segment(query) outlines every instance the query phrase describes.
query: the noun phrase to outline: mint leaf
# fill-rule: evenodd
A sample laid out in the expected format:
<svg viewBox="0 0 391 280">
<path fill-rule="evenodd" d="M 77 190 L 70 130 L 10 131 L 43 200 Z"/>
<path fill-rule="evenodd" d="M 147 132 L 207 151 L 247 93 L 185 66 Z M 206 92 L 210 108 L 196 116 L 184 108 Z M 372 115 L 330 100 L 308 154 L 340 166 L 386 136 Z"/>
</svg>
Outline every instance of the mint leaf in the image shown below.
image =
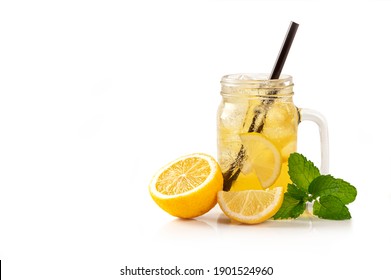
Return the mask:
<svg viewBox="0 0 391 280">
<path fill-rule="evenodd" d="M 313 214 L 320 218 L 338 220 L 350 219 L 351 217 L 349 210 L 345 205 L 354 201 L 357 195 L 357 189 L 349 183 L 341 179 L 337 179 L 330 175 L 321 175 L 318 168 L 309 160 L 299 153 L 292 153 L 288 160 L 289 173 L 292 184 L 288 184 L 287 191 L 284 196 L 282 206 L 274 216 L 273 219 L 280 219 L 297 218 L 305 211 L 306 203 L 314 201 Z"/>
<path fill-rule="evenodd" d="M 274 216 L 273 218 L 276 219 L 281 219 L 296 218 L 300 216 L 305 210 L 306 206 L 306 204 L 303 200 L 299 200 L 293 197 L 288 193 L 285 193 L 284 198 L 282 205 L 278 211 Z"/>
<path fill-rule="evenodd" d="M 298 200 L 303 200 L 308 197 L 308 193 L 306 192 L 302 189 L 293 184 L 288 184 L 287 191 L 291 197 L 292 197 Z"/>
<path fill-rule="evenodd" d="M 314 197 L 321 197 L 329 195 L 339 198 L 343 204 L 348 204 L 354 201 L 356 197 L 357 193 L 356 188 L 347 182 L 341 179 L 337 179 L 330 175 L 321 175 L 313 180 L 309 186 L 308 190 L 310 194 Z"/>
<path fill-rule="evenodd" d="M 316 177 L 320 176 L 319 170 L 312 162 L 308 160 L 302 155 L 298 153 L 292 153 L 288 160 L 288 165 L 289 169 L 288 172 L 293 183 L 305 191 L 307 191 L 310 184 Z"/>
<path fill-rule="evenodd" d="M 348 209 L 340 199 L 336 197 L 331 195 L 326 195 L 328 196 L 324 196 L 320 197 L 319 201 L 315 201 L 314 205 L 313 206 L 313 214 L 318 216 L 319 218 L 335 220 L 341 220 L 350 219 L 351 217 L 350 213 Z"/>
</svg>

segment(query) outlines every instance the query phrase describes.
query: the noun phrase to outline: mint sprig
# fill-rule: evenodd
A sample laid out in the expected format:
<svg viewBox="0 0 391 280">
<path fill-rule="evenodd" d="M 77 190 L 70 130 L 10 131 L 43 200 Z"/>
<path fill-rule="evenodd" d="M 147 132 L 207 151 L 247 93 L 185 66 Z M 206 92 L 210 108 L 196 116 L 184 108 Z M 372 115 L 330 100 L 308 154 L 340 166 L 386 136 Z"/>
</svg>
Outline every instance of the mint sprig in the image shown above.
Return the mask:
<svg viewBox="0 0 391 280">
<path fill-rule="evenodd" d="M 287 191 L 284 196 L 284 200 L 281 207 L 278 212 L 274 215 L 273 219 L 282 219 L 297 218 L 305 211 L 307 202 L 313 202 L 313 214 L 323 219 L 340 220 L 350 219 L 351 215 L 346 205 L 354 201 L 357 195 L 357 189 L 349 183 L 341 179 L 337 179 L 330 175 L 321 175 L 318 168 L 310 161 L 305 158 L 302 154 L 296 153 L 292 153 L 288 160 L 289 174 L 292 184 L 288 184 Z"/>
</svg>

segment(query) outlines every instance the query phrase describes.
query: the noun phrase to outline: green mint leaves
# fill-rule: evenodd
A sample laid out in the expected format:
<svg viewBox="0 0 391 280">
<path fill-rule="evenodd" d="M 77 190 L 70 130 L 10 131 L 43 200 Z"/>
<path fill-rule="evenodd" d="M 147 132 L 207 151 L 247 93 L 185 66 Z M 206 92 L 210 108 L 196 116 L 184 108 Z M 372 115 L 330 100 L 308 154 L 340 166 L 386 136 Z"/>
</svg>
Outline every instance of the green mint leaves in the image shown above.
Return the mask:
<svg viewBox="0 0 391 280">
<path fill-rule="evenodd" d="M 341 179 L 337 179 L 330 175 L 321 175 L 318 168 L 312 162 L 308 160 L 302 155 L 298 153 L 292 153 L 288 160 L 289 174 L 292 184 L 288 185 L 287 191 L 284 196 L 284 200 L 282 205 L 278 212 L 274 215 L 273 219 L 280 219 L 297 218 L 305 211 L 307 202 L 314 202 L 313 207 L 313 214 L 323 219 L 340 220 L 350 219 L 351 215 L 346 205 L 354 201 L 357 194 L 356 188 L 347 182 Z"/>
<path fill-rule="evenodd" d="M 291 179 L 294 184 L 305 191 L 307 191 L 311 182 L 320 175 L 319 169 L 310 161 L 306 159 L 302 154 L 294 153 L 289 156 L 288 162 L 289 172 L 288 172 Z"/>
</svg>

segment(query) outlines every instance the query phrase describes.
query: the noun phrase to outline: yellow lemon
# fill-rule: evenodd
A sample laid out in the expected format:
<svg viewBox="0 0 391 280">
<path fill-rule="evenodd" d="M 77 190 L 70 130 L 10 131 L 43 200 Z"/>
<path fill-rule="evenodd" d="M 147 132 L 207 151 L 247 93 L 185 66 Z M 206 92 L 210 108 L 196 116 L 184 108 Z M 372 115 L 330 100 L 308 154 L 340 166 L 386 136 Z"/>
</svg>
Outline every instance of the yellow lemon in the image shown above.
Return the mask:
<svg viewBox="0 0 391 280">
<path fill-rule="evenodd" d="M 281 167 L 282 159 L 279 151 L 274 144 L 265 137 L 259 133 L 245 133 L 240 135 L 241 141 L 245 149 L 248 160 L 247 160 L 251 165 L 253 170 L 257 176 L 263 188 L 267 188 L 271 186 L 276 181 L 279 176 L 281 171 Z"/>
<path fill-rule="evenodd" d="M 167 164 L 158 171 L 153 178 L 149 186 L 149 192 L 154 201 L 165 211 L 174 216 L 182 218 L 193 218 L 201 215 L 207 212 L 215 206 L 217 202 L 217 195 L 218 191 L 222 190 L 223 184 L 223 179 L 221 170 L 218 164 L 214 158 L 205 154 L 198 153 L 181 157 Z"/>
<path fill-rule="evenodd" d="M 246 224 L 255 224 L 260 223 L 270 218 L 277 213 L 282 204 L 284 196 L 284 191 L 282 187 L 277 187 L 273 189 L 261 190 L 232 191 L 230 192 L 220 191 L 218 194 L 218 203 L 223 212 L 231 219 Z"/>
</svg>

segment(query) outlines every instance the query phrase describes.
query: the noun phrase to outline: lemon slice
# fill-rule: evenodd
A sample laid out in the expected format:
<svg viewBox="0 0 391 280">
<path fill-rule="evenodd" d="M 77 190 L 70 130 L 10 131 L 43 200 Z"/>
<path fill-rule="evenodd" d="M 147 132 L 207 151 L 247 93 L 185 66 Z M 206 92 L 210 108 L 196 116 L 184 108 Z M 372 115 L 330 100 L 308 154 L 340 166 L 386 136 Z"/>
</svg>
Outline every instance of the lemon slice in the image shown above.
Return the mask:
<svg viewBox="0 0 391 280">
<path fill-rule="evenodd" d="M 244 147 L 248 156 L 248 160 L 251 164 L 252 168 L 256 174 L 263 188 L 267 188 L 271 186 L 277 179 L 280 174 L 281 170 L 281 164 L 282 162 L 280 153 L 274 144 L 265 137 L 258 133 L 245 133 L 240 135 L 241 140 Z"/>
<path fill-rule="evenodd" d="M 251 224 L 255 224 L 260 223 L 270 218 L 277 213 L 282 204 L 284 196 L 284 191 L 282 187 L 277 187 L 273 189 L 261 190 L 250 190 L 234 192 L 234 191 L 229 192 L 221 191 L 218 194 L 218 203 L 223 212 L 231 219 L 242 223 Z"/>
<path fill-rule="evenodd" d="M 184 218 L 193 218 L 201 215 L 207 212 L 215 206 L 217 202 L 217 192 L 222 190 L 223 182 L 222 173 L 218 164 L 214 158 L 208 155 L 198 153 L 181 157 L 167 164 L 158 171 L 152 179 L 149 188 L 150 195 L 159 206 L 168 213 L 174 216 Z"/>
</svg>

